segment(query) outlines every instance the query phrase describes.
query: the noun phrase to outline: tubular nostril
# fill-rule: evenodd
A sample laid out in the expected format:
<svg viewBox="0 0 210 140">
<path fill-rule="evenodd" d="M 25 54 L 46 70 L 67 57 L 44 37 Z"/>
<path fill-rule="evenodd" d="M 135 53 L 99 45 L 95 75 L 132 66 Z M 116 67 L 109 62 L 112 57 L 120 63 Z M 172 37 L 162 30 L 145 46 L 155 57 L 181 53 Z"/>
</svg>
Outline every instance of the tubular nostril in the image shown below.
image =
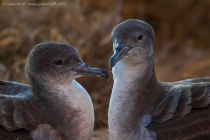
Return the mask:
<svg viewBox="0 0 210 140">
<path fill-rule="evenodd" d="M 89 67 L 88 66 L 85 62 L 84 65 L 85 67 Z"/>
<path fill-rule="evenodd" d="M 123 48 L 123 46 L 118 46 L 116 49 L 116 51 L 121 51 Z"/>
</svg>

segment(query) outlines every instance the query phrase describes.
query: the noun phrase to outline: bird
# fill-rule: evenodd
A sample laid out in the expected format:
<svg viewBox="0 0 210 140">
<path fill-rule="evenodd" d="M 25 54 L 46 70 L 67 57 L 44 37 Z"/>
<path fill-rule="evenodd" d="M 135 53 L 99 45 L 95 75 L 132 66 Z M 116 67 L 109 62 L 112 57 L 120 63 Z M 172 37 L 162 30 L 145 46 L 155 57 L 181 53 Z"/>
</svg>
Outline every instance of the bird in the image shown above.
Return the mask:
<svg viewBox="0 0 210 140">
<path fill-rule="evenodd" d="M 114 83 L 109 106 L 108 117 L 110 140 L 185 140 L 189 139 L 194 140 L 206 140 L 210 139 L 210 77 L 189 79 L 173 82 L 164 82 L 157 79 L 155 74 L 153 50 L 153 45 L 155 34 L 151 25 L 143 20 L 135 19 L 129 19 L 122 22 L 115 27 L 114 28 L 111 33 L 112 37 L 114 54 L 110 58 L 109 63 L 110 69 L 113 74 Z"/>
<path fill-rule="evenodd" d="M 83 76 L 92 76 L 108 78 L 108 72 L 101 68 L 93 68 L 84 63 L 79 56 L 78 52 L 74 46 L 58 42 L 54 42 L 50 43 L 41 43 L 35 46 L 28 56 L 25 68 L 25 73 L 29 84 L 7 81 L 0 81 L 0 140 L 89 140 L 91 139 L 94 126 L 94 111 L 91 99 L 87 91 L 74 79 Z"/>
</svg>

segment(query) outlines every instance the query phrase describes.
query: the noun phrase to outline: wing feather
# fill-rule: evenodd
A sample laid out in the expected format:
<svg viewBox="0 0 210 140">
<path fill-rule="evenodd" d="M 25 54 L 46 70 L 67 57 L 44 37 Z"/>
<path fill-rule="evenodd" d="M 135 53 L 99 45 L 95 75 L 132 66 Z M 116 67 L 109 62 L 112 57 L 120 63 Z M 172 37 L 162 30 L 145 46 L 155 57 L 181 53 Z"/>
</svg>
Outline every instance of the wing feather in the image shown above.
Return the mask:
<svg viewBox="0 0 210 140">
<path fill-rule="evenodd" d="M 167 84 L 165 90 L 161 94 L 158 101 L 154 107 L 151 111 L 152 119 L 152 123 L 148 125 L 148 129 L 155 131 L 158 139 L 162 140 L 175 139 L 196 139 L 209 138 L 210 134 L 210 104 L 209 106 L 210 100 L 210 78 L 203 78 L 201 79 L 196 79 L 181 81 L 173 83 Z"/>
<path fill-rule="evenodd" d="M 19 129 L 14 131 L 9 131 L 4 128 L 5 127 L 0 126 L 0 140 L 32 140 L 31 135 L 30 137 L 30 132 L 23 129 Z"/>
<path fill-rule="evenodd" d="M 40 107 L 37 106 L 33 104 L 33 107 L 31 103 L 32 101 L 33 103 L 33 95 L 31 91 L 30 86 L 28 85 L 12 82 L 8 82 L 0 81 L 0 125 L 2 125 L 7 130 L 3 131 L 3 128 L 0 127 L 0 132 L 4 132 L 5 133 L 1 133 L 0 140 L 4 137 L 5 139 L 12 139 L 23 138 L 26 136 L 27 138 L 30 137 L 30 133 L 27 130 L 31 131 L 35 129 L 41 122 L 40 116 L 37 115 Z M 9 135 L 9 131 L 7 134 L 8 129 L 10 131 L 11 135 Z M 25 130 L 20 129 L 24 127 Z"/>
</svg>

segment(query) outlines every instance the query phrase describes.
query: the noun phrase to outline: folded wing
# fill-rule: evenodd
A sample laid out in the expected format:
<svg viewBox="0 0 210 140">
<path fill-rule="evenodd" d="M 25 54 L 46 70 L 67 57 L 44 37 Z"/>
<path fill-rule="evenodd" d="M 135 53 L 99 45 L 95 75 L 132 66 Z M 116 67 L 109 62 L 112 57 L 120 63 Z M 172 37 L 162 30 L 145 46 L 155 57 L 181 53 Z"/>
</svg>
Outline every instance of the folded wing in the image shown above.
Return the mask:
<svg viewBox="0 0 210 140">
<path fill-rule="evenodd" d="M 0 127 L 1 139 L 4 138 L 4 140 L 9 139 L 20 138 L 24 139 L 25 138 L 30 138 L 30 134 L 29 131 L 31 131 L 35 129 L 37 125 L 41 123 L 41 116 L 37 115 L 39 111 L 39 107 L 38 105 L 34 105 L 34 101 L 32 93 L 29 85 L 12 82 L 10 82 L 0 81 L 0 124 L 4 127 Z M 13 132 L 8 132 L 8 131 L 12 131 Z M 25 129 L 20 129 L 23 128 Z"/>
<path fill-rule="evenodd" d="M 167 84 L 165 82 L 165 90 L 162 92 L 158 101 L 154 107 L 151 112 L 152 118 L 152 123 L 147 128 L 156 132 L 157 138 L 162 140 L 167 139 L 194 139 L 192 138 L 200 139 L 205 138 L 210 139 L 210 105 L 209 107 L 210 99 L 210 78 L 203 78 L 201 79 L 194 79 L 176 82 Z"/>
</svg>

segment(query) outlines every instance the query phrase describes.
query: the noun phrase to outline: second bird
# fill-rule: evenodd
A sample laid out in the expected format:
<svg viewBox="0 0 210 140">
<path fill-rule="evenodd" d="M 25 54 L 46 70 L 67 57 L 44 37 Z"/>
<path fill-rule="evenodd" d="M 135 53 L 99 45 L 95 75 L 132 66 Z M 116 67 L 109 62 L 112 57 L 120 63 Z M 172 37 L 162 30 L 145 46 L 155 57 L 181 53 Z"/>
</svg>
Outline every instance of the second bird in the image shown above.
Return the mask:
<svg viewBox="0 0 210 140">
<path fill-rule="evenodd" d="M 108 78 L 108 74 L 104 69 L 98 68 L 92 68 L 82 62 L 77 51 L 73 46 L 61 43 L 43 43 L 38 45 L 29 53 L 25 70 L 29 85 L 13 82 L 0 81 L 0 123 L 3 127 L 0 126 L 0 140 L 17 140 L 15 139 L 28 140 L 32 139 L 35 140 L 91 140 L 94 124 L 94 111 L 91 99 L 86 90 L 78 83 L 73 79 L 86 75 Z"/>
<path fill-rule="evenodd" d="M 114 53 L 110 60 L 110 68 L 113 72 L 114 82 L 109 109 L 109 131 L 111 140 L 167 140 L 200 139 L 205 140 L 210 139 L 210 82 L 210 78 L 203 78 L 191 79 L 175 82 L 164 82 L 157 80 L 154 68 L 153 51 L 154 32 L 151 26 L 146 22 L 139 20 L 132 19 L 123 22 L 114 28 L 112 34 Z"/>
</svg>

